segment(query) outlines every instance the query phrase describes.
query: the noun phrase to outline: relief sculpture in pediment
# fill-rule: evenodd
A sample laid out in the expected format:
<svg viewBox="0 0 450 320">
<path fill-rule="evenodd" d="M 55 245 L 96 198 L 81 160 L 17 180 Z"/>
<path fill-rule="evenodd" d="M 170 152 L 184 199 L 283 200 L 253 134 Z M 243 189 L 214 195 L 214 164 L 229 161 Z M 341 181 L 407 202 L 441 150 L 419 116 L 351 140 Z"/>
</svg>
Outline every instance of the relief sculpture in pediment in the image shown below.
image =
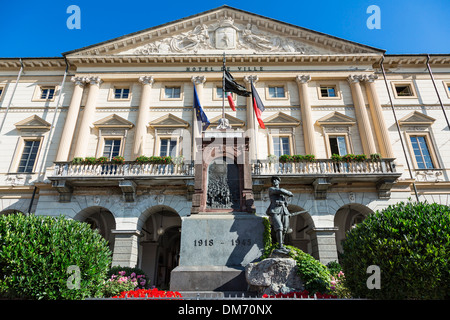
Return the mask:
<svg viewBox="0 0 450 320">
<path fill-rule="evenodd" d="M 197 25 L 193 30 L 147 44 L 121 54 L 128 54 L 147 55 L 155 53 L 196 53 L 204 51 L 219 50 L 251 50 L 255 52 L 296 52 L 304 54 L 312 54 L 319 53 L 316 49 L 301 42 L 284 37 L 261 31 L 254 25 L 249 23 L 245 25 L 240 24 L 236 24 L 232 18 L 226 17 L 218 22 L 208 25 Z"/>
</svg>

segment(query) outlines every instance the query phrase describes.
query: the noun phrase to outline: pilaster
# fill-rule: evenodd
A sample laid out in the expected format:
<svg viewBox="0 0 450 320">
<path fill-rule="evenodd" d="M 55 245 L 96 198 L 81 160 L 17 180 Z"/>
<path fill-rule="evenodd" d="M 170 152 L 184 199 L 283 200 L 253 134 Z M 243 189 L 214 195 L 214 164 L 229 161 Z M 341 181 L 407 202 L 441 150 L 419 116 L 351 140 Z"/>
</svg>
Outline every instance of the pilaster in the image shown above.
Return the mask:
<svg viewBox="0 0 450 320">
<path fill-rule="evenodd" d="M 350 75 L 347 80 L 350 84 L 354 105 L 357 121 L 362 143 L 363 149 L 365 154 L 369 155 L 377 152 L 376 151 L 375 142 L 372 135 L 370 123 L 367 111 L 364 100 L 360 83 L 364 77 L 361 75 Z"/>
<path fill-rule="evenodd" d="M 78 116 L 83 93 L 84 87 L 86 82 L 84 77 L 72 77 L 71 80 L 75 85 L 71 100 L 66 117 L 56 158 L 55 161 L 68 161 L 68 158 L 72 142 L 77 120 Z"/>
<path fill-rule="evenodd" d="M 98 77 L 87 77 L 86 82 L 90 84 L 89 88 L 89 92 L 87 100 L 82 117 L 78 135 L 74 153 L 74 157 L 83 157 L 83 158 L 87 156 L 87 151 L 90 134 L 90 127 L 93 121 L 96 106 L 96 102 L 100 86 L 102 80 Z"/>
<path fill-rule="evenodd" d="M 151 100 L 150 97 L 151 89 L 155 79 L 151 76 L 140 76 L 139 81 L 142 85 L 142 91 L 136 124 L 135 134 L 134 138 L 133 149 L 133 156 L 132 160 L 134 160 L 139 156 L 144 154 L 145 138 L 146 138 L 147 128 L 146 126 L 149 120 L 149 109 Z"/>
<path fill-rule="evenodd" d="M 311 79 L 310 75 L 297 75 L 296 80 L 298 86 L 299 96 L 301 111 L 303 132 L 304 138 L 305 150 L 306 154 L 311 154 L 316 155 L 316 151 L 314 135 L 314 125 L 312 121 L 311 106 L 309 101 L 308 90 L 308 83 Z"/>
<path fill-rule="evenodd" d="M 370 108 L 371 113 L 374 124 L 374 128 L 380 150 L 381 156 L 384 158 L 394 158 L 394 155 L 387 127 L 383 117 L 381 105 L 379 101 L 378 95 L 376 90 L 375 81 L 378 77 L 377 75 L 369 75 L 364 77 L 365 82 L 365 86 Z"/>
</svg>

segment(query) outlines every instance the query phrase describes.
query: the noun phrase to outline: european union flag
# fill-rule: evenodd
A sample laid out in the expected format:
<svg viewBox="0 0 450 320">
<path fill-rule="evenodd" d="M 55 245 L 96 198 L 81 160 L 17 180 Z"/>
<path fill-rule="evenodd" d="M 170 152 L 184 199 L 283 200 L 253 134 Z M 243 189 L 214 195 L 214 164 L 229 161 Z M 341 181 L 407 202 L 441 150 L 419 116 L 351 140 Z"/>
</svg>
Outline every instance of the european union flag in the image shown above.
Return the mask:
<svg viewBox="0 0 450 320">
<path fill-rule="evenodd" d="M 194 104 L 193 106 L 196 113 L 197 121 L 201 121 L 203 126 L 202 127 L 203 131 L 204 131 L 209 127 L 210 123 L 200 104 L 198 96 L 195 85 L 194 86 Z"/>
</svg>

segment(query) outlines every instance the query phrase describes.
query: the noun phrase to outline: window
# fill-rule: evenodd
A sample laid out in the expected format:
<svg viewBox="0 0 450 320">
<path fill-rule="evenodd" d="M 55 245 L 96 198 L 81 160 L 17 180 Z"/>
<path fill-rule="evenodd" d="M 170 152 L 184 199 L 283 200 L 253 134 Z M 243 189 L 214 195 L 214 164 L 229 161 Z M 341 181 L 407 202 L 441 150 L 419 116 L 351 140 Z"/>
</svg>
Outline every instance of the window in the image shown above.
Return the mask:
<svg viewBox="0 0 450 320">
<path fill-rule="evenodd" d="M 322 83 L 317 83 L 316 88 L 317 88 L 317 92 L 319 99 L 332 100 L 339 100 L 341 99 L 341 95 L 338 81 L 334 83 L 330 82 L 320 82 Z"/>
<path fill-rule="evenodd" d="M 0 87 L 0 100 L 1 102 L 3 91 L 4 91 L 4 87 Z"/>
<path fill-rule="evenodd" d="M 103 156 L 106 157 L 111 160 L 113 157 L 118 156 L 120 155 L 121 145 L 121 140 L 119 139 L 105 139 L 104 142 Z"/>
<path fill-rule="evenodd" d="M 114 99 L 127 99 L 129 98 L 130 90 L 129 88 L 115 88 L 114 91 Z"/>
<path fill-rule="evenodd" d="M 181 88 L 178 86 L 174 87 L 165 87 L 164 94 L 165 98 L 170 99 L 179 99 L 181 96 Z"/>
<path fill-rule="evenodd" d="M 336 88 L 335 86 L 320 86 L 320 93 L 321 97 L 337 97 Z"/>
<path fill-rule="evenodd" d="M 223 88 L 219 87 L 216 87 L 216 97 L 222 99 L 223 97 Z"/>
<path fill-rule="evenodd" d="M 24 146 L 21 158 L 18 167 L 17 172 L 25 173 L 29 173 L 33 172 L 34 167 L 39 149 L 40 144 L 40 140 L 25 140 L 24 142 Z"/>
<path fill-rule="evenodd" d="M 41 90 L 40 97 L 41 100 L 52 100 L 54 97 L 55 91 L 55 87 L 41 87 L 40 90 Z"/>
<path fill-rule="evenodd" d="M 269 98 L 285 98 L 285 90 L 284 86 L 270 86 L 268 89 L 269 94 Z"/>
<path fill-rule="evenodd" d="M 398 96 L 410 96 L 414 95 L 412 93 L 411 87 L 408 85 L 396 85 L 395 87 L 397 95 Z"/>
<path fill-rule="evenodd" d="M 277 136 L 279 137 L 274 137 L 272 138 L 273 144 L 273 151 L 275 156 L 279 157 L 282 155 L 289 155 L 291 154 L 289 137 L 287 136 Z"/>
<path fill-rule="evenodd" d="M 395 97 L 398 98 L 416 98 L 416 93 L 413 84 L 409 82 L 392 82 L 393 89 Z"/>
<path fill-rule="evenodd" d="M 346 137 L 344 136 L 329 136 L 329 141 L 331 154 L 337 154 L 342 156 L 348 154 L 347 146 L 346 141 Z"/>
<path fill-rule="evenodd" d="M 446 81 L 448 82 L 444 81 L 443 84 L 444 84 L 445 90 L 449 99 L 450 99 L 450 82 Z M 0 97 L 1 99 L 1 94 Z"/>
<path fill-rule="evenodd" d="M 417 165 L 419 169 L 430 169 L 434 168 L 433 162 L 430 153 L 425 136 L 415 136 L 411 135 L 410 138 L 413 151 L 416 161 Z"/>
<path fill-rule="evenodd" d="M 176 152 L 177 140 L 174 140 L 166 138 L 160 140 L 160 156 L 169 156 L 173 157 L 177 156 Z"/>
</svg>

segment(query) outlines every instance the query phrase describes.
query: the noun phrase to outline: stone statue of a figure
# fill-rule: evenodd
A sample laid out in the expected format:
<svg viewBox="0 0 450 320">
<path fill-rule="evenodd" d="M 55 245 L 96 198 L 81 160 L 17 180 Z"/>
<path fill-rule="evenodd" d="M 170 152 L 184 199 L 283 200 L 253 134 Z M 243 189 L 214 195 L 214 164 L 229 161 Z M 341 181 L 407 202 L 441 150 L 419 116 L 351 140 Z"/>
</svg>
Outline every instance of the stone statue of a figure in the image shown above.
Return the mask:
<svg viewBox="0 0 450 320">
<path fill-rule="evenodd" d="M 269 189 L 270 206 L 267 209 L 266 213 L 270 218 L 272 226 L 276 234 L 276 238 L 279 245 L 278 250 L 283 252 L 284 251 L 289 252 L 284 246 L 284 241 L 285 235 L 292 232 L 292 230 L 289 225 L 289 220 L 290 216 L 293 216 L 307 211 L 301 211 L 293 213 L 290 213 L 287 207 L 287 197 L 292 197 L 293 193 L 285 189 L 279 187 L 281 179 L 275 175 L 271 179 L 272 185 Z"/>
</svg>

